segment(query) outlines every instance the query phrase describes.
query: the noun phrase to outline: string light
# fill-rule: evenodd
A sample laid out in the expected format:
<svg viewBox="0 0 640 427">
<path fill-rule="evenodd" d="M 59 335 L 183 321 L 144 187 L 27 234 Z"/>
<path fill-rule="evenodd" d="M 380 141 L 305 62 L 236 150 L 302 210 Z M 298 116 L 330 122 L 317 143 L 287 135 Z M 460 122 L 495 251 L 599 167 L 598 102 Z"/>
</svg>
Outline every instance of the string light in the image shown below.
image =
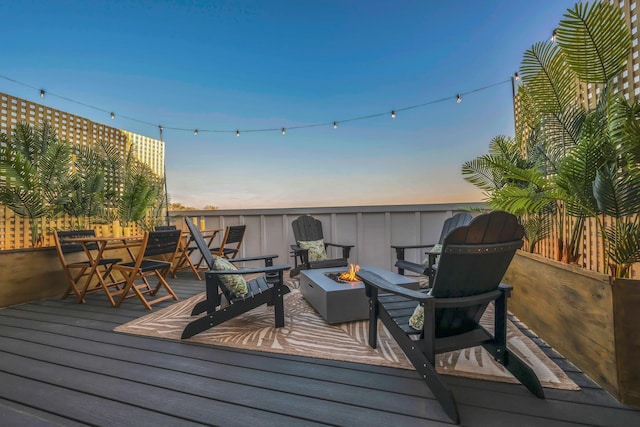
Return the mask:
<svg viewBox="0 0 640 427">
<path fill-rule="evenodd" d="M 383 116 L 390 113 L 387 112 L 328 122 L 309 124 L 289 127 L 289 129 L 297 129 L 326 126 L 333 124 L 333 128 L 336 129 L 339 122 L 347 122 L 363 120 Z M 500 85 L 520 79 L 517 72 L 509 79 L 505 80 L 475 89 L 467 92 L 459 93 L 456 96 L 457 103 L 461 103 L 462 95 L 467 95 L 486 90 L 494 87 Z M 392 119 L 399 111 L 405 111 L 439 103 L 444 102 L 451 99 L 451 97 L 446 97 L 437 99 L 414 105 L 397 109 L 391 111 Z M 110 114 L 113 120 L 115 117 L 115 113 L 101 108 L 49 92 L 46 95 L 52 96 L 90 108 Z M 205 132 L 228 133 L 235 132 L 236 136 L 240 136 L 240 130 L 225 130 L 205 129 L 195 130 L 187 128 L 167 127 L 167 129 L 181 131 L 187 131 L 194 132 L 194 136 L 201 131 Z M 39 91 L 41 98 L 45 97 L 45 90 L 29 85 L 8 77 L 0 75 L 1 78 L 32 89 Z M 119 115 L 120 118 L 129 120 L 148 125 L 158 127 L 162 138 L 163 126 L 135 118 Z M 244 132 L 256 132 L 279 131 L 285 133 L 287 129 L 279 127 L 277 128 L 255 129 L 244 130 Z M 555 29 L 553 34 L 556 35 Z"/>
<path fill-rule="evenodd" d="M 396 118 L 396 114 L 395 110 L 392 110 L 391 112 L 391 116 L 394 120 Z"/>
<path fill-rule="evenodd" d="M 115 119 L 115 114 L 116 113 L 112 112 L 109 114 L 111 115 L 111 119 Z"/>
<path fill-rule="evenodd" d="M 195 129 L 194 132 L 194 136 L 197 136 L 199 132 L 198 129 Z"/>
<path fill-rule="evenodd" d="M 282 129 L 282 135 L 285 135 L 286 133 L 286 129 L 284 126 Z"/>
</svg>

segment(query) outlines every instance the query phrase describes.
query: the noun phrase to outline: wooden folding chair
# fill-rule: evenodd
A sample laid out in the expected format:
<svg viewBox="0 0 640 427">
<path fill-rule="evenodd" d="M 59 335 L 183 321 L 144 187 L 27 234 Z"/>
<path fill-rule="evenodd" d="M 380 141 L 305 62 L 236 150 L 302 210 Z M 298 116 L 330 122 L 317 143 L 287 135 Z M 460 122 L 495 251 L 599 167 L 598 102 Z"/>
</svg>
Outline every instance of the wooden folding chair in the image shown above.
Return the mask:
<svg viewBox="0 0 640 427">
<path fill-rule="evenodd" d="M 109 299 L 111 305 L 116 305 L 109 288 L 114 287 L 119 290 L 118 283 L 111 273 L 114 265 L 123 260 L 119 258 L 105 258 L 95 259 L 97 269 L 93 270 L 92 260 L 96 257 L 86 251 L 95 251 L 99 248 L 96 243 L 81 243 L 69 241 L 69 239 L 78 238 L 95 237 L 95 230 L 87 230 L 57 231 L 53 233 L 57 253 L 65 275 L 70 285 L 63 295 L 64 299 L 72 293 L 77 297 L 79 303 L 85 302 L 83 295 L 95 291 L 103 290 Z M 80 259 L 72 260 L 73 254 L 82 252 L 86 255 Z M 94 270 L 98 281 L 92 286 L 91 282 Z"/>
<path fill-rule="evenodd" d="M 171 268 L 173 260 L 176 254 L 181 234 L 181 230 L 170 230 L 166 231 L 158 231 L 146 232 L 143 238 L 141 246 L 135 260 L 131 262 L 116 264 L 113 268 L 121 273 L 126 281 L 115 307 L 119 307 L 126 298 L 138 297 L 147 310 L 151 310 L 151 305 L 172 298 L 177 301 L 179 299 L 167 282 L 165 278 Z M 144 295 L 156 296 L 162 286 L 169 294 L 149 300 Z M 159 281 L 153 289 L 146 278 L 154 275 Z M 143 283 L 136 283 L 137 279 Z"/>
<path fill-rule="evenodd" d="M 246 230 L 246 225 L 236 225 L 234 226 L 227 226 L 223 238 L 219 247 L 211 249 L 211 255 L 220 256 L 229 259 L 237 258 Z"/>
</svg>

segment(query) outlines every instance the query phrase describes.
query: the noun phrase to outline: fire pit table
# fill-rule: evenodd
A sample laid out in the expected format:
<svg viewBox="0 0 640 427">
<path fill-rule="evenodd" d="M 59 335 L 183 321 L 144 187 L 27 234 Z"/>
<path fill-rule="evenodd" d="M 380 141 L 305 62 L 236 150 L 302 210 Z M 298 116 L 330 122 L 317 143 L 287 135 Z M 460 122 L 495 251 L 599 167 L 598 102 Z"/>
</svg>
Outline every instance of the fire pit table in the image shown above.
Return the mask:
<svg viewBox="0 0 640 427">
<path fill-rule="evenodd" d="M 300 276 L 300 291 L 304 297 L 328 323 L 339 323 L 365 319 L 369 318 L 369 303 L 365 293 L 365 286 L 361 281 L 349 282 L 335 281 L 330 275 L 347 271 L 348 267 L 322 269 L 302 270 Z M 415 290 L 419 289 L 419 284 L 416 280 L 376 267 L 369 266 L 363 267 L 379 275 L 391 283 Z"/>
</svg>

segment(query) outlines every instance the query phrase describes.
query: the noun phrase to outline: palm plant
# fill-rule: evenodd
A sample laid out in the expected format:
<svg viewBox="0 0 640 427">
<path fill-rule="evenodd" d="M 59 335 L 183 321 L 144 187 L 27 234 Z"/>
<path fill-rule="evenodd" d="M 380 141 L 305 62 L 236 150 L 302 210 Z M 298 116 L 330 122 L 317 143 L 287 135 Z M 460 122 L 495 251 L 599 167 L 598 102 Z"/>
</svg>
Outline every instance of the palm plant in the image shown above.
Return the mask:
<svg viewBox="0 0 640 427">
<path fill-rule="evenodd" d="M 104 211 L 105 189 L 105 159 L 100 153 L 89 147 L 84 147 L 77 151 L 74 162 L 74 173 L 71 175 L 69 193 L 69 197 L 63 207 L 65 212 L 75 219 L 77 228 L 91 227 L 92 222 L 102 222 L 100 219 Z"/>
<path fill-rule="evenodd" d="M 58 140 L 55 131 L 47 121 L 34 129 L 26 123 L 20 122 L 14 128 L 10 137 L 3 133 L 0 136 L 0 203 L 5 204 L 19 216 L 28 219 L 31 232 L 32 246 L 42 243 L 45 222 L 62 214 L 62 207 L 66 201 L 70 177 L 71 148 L 67 142 Z"/>
<path fill-rule="evenodd" d="M 579 256 L 579 247 L 586 217 L 597 218 L 600 231 L 603 236 L 604 253 L 612 275 L 619 277 L 626 275 L 631 264 L 640 260 L 640 226 L 636 215 L 640 209 L 640 175 L 638 170 L 640 125 L 640 106 L 628 103 L 623 97 L 612 94 L 608 89 L 613 79 L 624 69 L 631 47 L 631 35 L 619 10 L 606 2 L 578 4 L 566 13 L 557 30 L 557 44 L 542 42 L 536 44 L 524 54 L 521 72 L 523 84 L 519 89 L 521 115 L 517 128 L 517 145 L 521 146 L 526 160 L 503 155 L 497 163 L 485 155 L 462 166 L 465 178 L 487 192 L 490 205 L 524 217 L 543 218 L 550 213 L 554 214 L 559 232 L 558 251 L 566 262 L 575 262 Z M 586 84 L 598 85 L 602 92 L 595 110 L 587 110 L 579 88 Z M 500 176 L 499 184 L 489 190 L 478 174 L 490 175 L 483 168 L 493 169 L 491 174 Z"/>
</svg>

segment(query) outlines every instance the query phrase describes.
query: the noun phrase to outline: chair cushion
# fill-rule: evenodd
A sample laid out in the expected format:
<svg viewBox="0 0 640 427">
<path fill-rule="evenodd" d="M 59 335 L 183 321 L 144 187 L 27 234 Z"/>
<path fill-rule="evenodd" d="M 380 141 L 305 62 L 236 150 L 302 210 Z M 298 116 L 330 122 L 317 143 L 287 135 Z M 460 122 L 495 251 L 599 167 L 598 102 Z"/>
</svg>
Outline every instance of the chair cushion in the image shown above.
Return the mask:
<svg viewBox="0 0 640 427">
<path fill-rule="evenodd" d="M 327 259 L 326 251 L 325 246 L 323 239 L 313 241 L 299 241 L 298 244 L 301 248 L 308 250 L 308 260 L 312 262 L 313 261 L 322 261 Z"/>
<path fill-rule="evenodd" d="M 442 249 L 442 245 L 440 244 L 436 244 L 427 252 L 433 254 L 438 254 L 435 259 L 435 260 L 436 265 L 439 261 L 440 256 Z M 428 266 L 429 259 L 428 255 L 424 260 L 423 262 L 427 267 L 431 267 L 432 266 Z"/>
<path fill-rule="evenodd" d="M 421 330 L 423 329 L 424 321 L 424 308 L 422 305 L 418 304 L 414 311 L 409 320 L 409 325 L 413 328 L 417 330 Z"/>
<path fill-rule="evenodd" d="M 233 294 L 240 297 L 245 296 L 248 292 L 248 290 L 246 281 L 242 275 L 226 275 L 219 275 L 220 280 L 225 287 Z M 214 257 L 213 270 L 237 270 L 237 268 L 229 261 L 221 257 Z"/>
</svg>

